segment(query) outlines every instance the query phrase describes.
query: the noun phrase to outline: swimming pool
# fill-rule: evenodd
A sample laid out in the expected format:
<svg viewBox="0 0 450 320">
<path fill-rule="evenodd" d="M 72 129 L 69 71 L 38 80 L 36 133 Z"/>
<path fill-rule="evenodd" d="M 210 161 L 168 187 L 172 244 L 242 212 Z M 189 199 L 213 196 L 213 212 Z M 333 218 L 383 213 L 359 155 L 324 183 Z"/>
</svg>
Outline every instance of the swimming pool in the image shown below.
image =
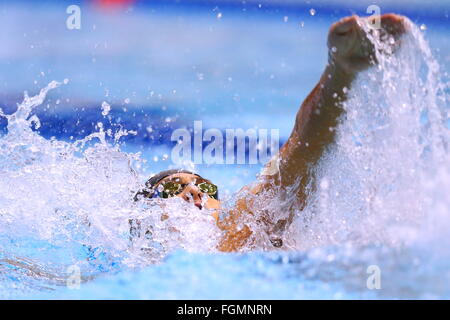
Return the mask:
<svg viewBox="0 0 450 320">
<path fill-rule="evenodd" d="M 279 129 L 281 144 L 288 138 L 298 107 L 320 76 L 327 59 L 326 36 L 330 24 L 348 13 L 366 14 L 363 3 L 350 7 L 337 2 L 277 7 L 269 1 L 262 5 L 180 6 L 158 2 L 153 6 L 139 3 L 127 12 L 104 12 L 85 1 L 82 5 L 82 30 L 66 30 L 66 2 L 39 4 L 27 1 L 1 4 L 0 24 L 4 32 L 0 52 L 1 106 L 5 114 L 13 114 L 26 89 L 32 97 L 54 79 L 62 84 L 48 92 L 45 102 L 34 107 L 33 132 L 18 113 L 6 136 L 6 118 L 0 118 L 5 133 L 1 140 L 0 225 L 0 298 L 216 299 L 220 298 L 245 299 L 448 298 L 448 241 L 449 205 L 446 193 L 450 182 L 448 158 L 439 143 L 448 141 L 448 93 L 446 72 L 450 71 L 450 42 L 448 36 L 448 6 L 437 0 L 436 10 L 425 13 L 418 8 L 403 8 L 429 43 L 430 52 L 418 33 L 410 43 L 409 63 L 395 65 L 395 74 L 382 70 L 383 80 L 363 76 L 348 107 L 379 113 L 353 114 L 341 129 L 339 148 L 328 155 L 321 168 L 325 184 L 310 212 L 318 212 L 320 218 L 307 225 L 298 223 L 292 236 L 298 243 L 293 250 L 222 255 L 207 249 L 210 220 L 198 216 L 201 231 L 196 239 L 187 229 L 182 247 L 170 241 L 156 264 L 128 251 L 125 214 L 135 214 L 125 203 L 131 188 L 152 173 L 170 166 L 171 132 L 178 127 L 192 127 L 195 120 L 202 120 L 204 128 L 254 128 Z M 226 197 L 253 180 L 261 165 L 198 165 L 199 172 L 218 183 Z M 137 132 L 121 138 L 120 151 L 108 145 L 92 145 L 98 141 L 74 142 L 100 130 L 99 121 L 105 130 L 122 128 Z M 367 286 L 370 265 L 381 269 L 382 290 L 370 290 Z M 67 288 L 79 270 L 82 282 L 79 289 Z M 87 216 L 94 228 L 79 222 Z M 111 111 L 102 110 L 102 101 L 111 105 Z M 403 106 L 415 105 L 411 112 Z M 417 189 L 410 187 L 419 180 Z"/>
</svg>

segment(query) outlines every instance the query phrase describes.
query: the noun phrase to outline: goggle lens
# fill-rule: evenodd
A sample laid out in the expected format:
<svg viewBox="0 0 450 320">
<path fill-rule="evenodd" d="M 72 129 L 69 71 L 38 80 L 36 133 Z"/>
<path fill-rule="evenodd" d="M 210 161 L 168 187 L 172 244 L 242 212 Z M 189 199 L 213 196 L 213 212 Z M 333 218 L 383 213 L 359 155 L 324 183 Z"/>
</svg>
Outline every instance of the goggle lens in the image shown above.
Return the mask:
<svg viewBox="0 0 450 320">
<path fill-rule="evenodd" d="M 167 198 L 172 197 L 176 195 L 182 191 L 182 186 L 181 184 L 170 181 L 167 182 L 161 185 L 162 187 L 161 194 L 163 198 Z"/>
<path fill-rule="evenodd" d="M 162 198 L 169 198 L 174 196 L 182 192 L 182 190 L 188 185 L 186 184 L 182 184 L 171 181 L 168 181 L 160 186 L 158 189 L 159 193 L 161 194 Z M 217 199 L 217 195 L 218 187 L 215 185 L 211 183 L 206 182 L 202 182 L 202 183 L 197 184 L 197 186 L 200 190 L 202 192 L 207 194 L 212 197 Z"/>
<path fill-rule="evenodd" d="M 207 193 L 208 195 L 213 197 L 216 196 L 218 190 L 217 186 L 211 183 L 204 182 L 199 184 L 198 185 L 199 188 L 203 193 Z"/>
</svg>

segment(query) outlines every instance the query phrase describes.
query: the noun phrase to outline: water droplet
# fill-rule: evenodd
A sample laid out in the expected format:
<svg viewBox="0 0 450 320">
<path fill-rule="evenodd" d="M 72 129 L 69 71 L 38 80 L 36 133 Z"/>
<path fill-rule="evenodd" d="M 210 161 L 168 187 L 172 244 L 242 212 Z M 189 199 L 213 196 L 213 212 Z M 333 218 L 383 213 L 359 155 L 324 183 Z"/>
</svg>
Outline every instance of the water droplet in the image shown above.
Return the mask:
<svg viewBox="0 0 450 320">
<path fill-rule="evenodd" d="M 331 51 L 335 53 L 336 51 L 337 53 L 337 48 L 333 46 L 331 49 Z"/>
<path fill-rule="evenodd" d="M 314 16 L 316 13 L 315 9 L 311 8 L 309 11 L 311 16 Z"/>
<path fill-rule="evenodd" d="M 102 115 L 104 116 L 108 115 L 111 109 L 111 107 L 107 102 L 103 101 L 101 106 L 102 110 Z"/>
<path fill-rule="evenodd" d="M 428 27 L 424 24 L 421 24 L 420 26 L 420 30 L 425 31 L 427 28 Z"/>
<path fill-rule="evenodd" d="M 222 17 L 222 13 L 219 12 L 217 15 L 217 19 L 221 19 Z"/>
<path fill-rule="evenodd" d="M 323 190 L 327 190 L 329 187 L 329 182 L 325 177 L 320 183 L 320 188 Z"/>
<path fill-rule="evenodd" d="M 284 22 L 288 22 L 288 16 L 284 16 L 284 20 L 283 18 Z"/>
</svg>

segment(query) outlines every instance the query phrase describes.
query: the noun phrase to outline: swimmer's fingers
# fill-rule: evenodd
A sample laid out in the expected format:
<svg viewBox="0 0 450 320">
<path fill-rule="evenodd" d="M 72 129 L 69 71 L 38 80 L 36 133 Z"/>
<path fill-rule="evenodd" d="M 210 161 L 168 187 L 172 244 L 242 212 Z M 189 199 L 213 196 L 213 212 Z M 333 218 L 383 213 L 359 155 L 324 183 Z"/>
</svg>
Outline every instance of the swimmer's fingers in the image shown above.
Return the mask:
<svg viewBox="0 0 450 320">
<path fill-rule="evenodd" d="M 357 37 L 358 29 L 360 29 L 358 21 L 359 18 L 355 15 L 350 17 L 346 17 L 333 24 L 330 28 L 328 39 L 328 46 L 332 51 L 336 55 L 345 55 L 351 48 L 353 44 Z"/>
<path fill-rule="evenodd" d="M 372 60 L 373 47 L 367 37 L 363 27 L 363 20 L 355 15 L 353 16 L 344 18 L 333 24 L 330 29 L 328 37 L 329 57 L 330 64 L 338 66 L 347 72 L 357 72 L 366 68 L 370 65 Z"/>
<path fill-rule="evenodd" d="M 367 19 L 369 27 L 369 32 L 376 41 L 379 41 L 382 45 L 378 46 L 378 51 L 383 54 L 388 55 L 396 51 L 401 45 L 402 41 L 401 36 L 410 30 L 409 20 L 402 16 L 394 14 L 385 14 L 381 16 L 373 16 Z"/>
<path fill-rule="evenodd" d="M 367 20 L 372 29 L 379 29 L 382 33 L 386 35 L 390 35 L 397 39 L 403 34 L 409 30 L 409 26 L 406 18 L 400 15 L 389 13 L 390 14 L 385 14 L 381 16 L 370 16 Z"/>
</svg>

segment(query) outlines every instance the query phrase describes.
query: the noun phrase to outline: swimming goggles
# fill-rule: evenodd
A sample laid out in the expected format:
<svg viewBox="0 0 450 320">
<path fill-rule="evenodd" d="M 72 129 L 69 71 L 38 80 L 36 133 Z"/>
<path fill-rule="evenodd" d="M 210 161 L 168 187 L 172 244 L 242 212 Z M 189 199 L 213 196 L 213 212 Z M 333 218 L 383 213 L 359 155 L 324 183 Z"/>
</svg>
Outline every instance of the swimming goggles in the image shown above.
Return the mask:
<svg viewBox="0 0 450 320">
<path fill-rule="evenodd" d="M 168 181 L 160 184 L 156 189 L 156 193 L 163 198 L 168 198 L 173 197 L 181 193 L 189 184 L 185 184 L 179 183 L 172 181 Z M 211 183 L 205 181 L 200 183 L 193 183 L 198 187 L 200 191 L 207 194 L 214 199 L 218 200 L 218 187 Z"/>
</svg>

